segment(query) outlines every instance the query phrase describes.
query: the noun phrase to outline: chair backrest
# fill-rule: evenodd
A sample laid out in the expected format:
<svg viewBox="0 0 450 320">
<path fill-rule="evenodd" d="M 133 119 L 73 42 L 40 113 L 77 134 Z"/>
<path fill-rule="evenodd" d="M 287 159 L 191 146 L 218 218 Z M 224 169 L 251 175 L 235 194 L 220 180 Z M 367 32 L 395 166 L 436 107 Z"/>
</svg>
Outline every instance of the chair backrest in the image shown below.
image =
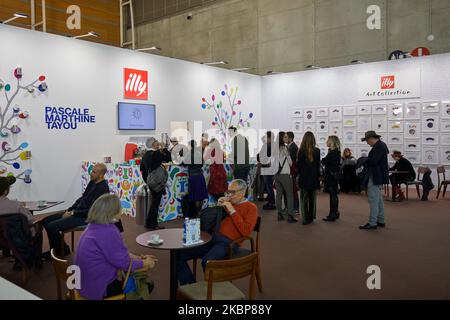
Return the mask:
<svg viewBox="0 0 450 320">
<path fill-rule="evenodd" d="M 57 288 L 57 292 L 58 300 L 62 300 L 62 294 L 61 285 L 66 283 L 69 276 L 67 273 L 67 269 L 69 266 L 69 264 L 68 260 L 64 260 L 59 258 L 55 255 L 54 249 L 51 249 L 50 253 L 51 253 L 52 264 L 55 272 Z M 75 300 L 75 296 L 73 291 L 69 289 L 69 297 L 73 300 Z"/>
<path fill-rule="evenodd" d="M 257 221 L 254 228 L 254 232 L 256 232 L 257 233 L 256 238 L 256 252 L 259 252 L 259 248 L 260 238 L 259 240 L 260 235 L 261 217 L 262 216 L 258 216 Z"/>
<path fill-rule="evenodd" d="M 441 182 L 441 174 L 442 176 L 442 181 L 445 181 L 446 180 L 445 173 L 445 168 L 444 166 L 441 166 L 437 167 L 438 184 L 439 186 Z"/>
<path fill-rule="evenodd" d="M 255 293 L 255 275 L 258 258 L 258 254 L 256 252 L 241 258 L 224 260 L 209 260 L 206 265 L 205 275 L 205 279 L 208 283 L 207 300 L 211 300 L 212 296 L 213 282 L 222 282 L 235 280 L 249 276 L 250 276 L 249 291 L 249 299 L 253 301 Z"/>
<path fill-rule="evenodd" d="M 28 223 L 27 219 L 23 214 L 18 213 L 6 214 L 0 215 L 0 247 L 11 250 L 15 258 L 19 260 L 22 266 L 27 266 L 26 260 L 30 257 L 25 255 L 30 252 L 23 250 L 27 248 L 21 247 L 22 248 L 17 247 L 12 239 L 7 235 L 14 231 L 14 233 L 23 231 L 23 238 L 21 239 L 30 238 L 31 240 L 31 233 L 28 227 Z M 8 230 L 10 229 L 8 220 L 12 218 L 21 225 L 17 226 L 13 231 Z"/>
<path fill-rule="evenodd" d="M 420 180 L 420 175 L 422 175 L 431 170 L 427 167 L 419 167 L 418 170 L 417 180 Z"/>
</svg>

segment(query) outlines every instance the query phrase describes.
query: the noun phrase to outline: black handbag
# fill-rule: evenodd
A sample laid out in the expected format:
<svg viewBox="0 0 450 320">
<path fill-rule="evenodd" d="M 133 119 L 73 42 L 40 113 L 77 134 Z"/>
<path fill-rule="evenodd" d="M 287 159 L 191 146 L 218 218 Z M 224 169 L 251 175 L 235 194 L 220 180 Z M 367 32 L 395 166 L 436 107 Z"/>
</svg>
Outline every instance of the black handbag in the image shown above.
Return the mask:
<svg viewBox="0 0 450 320">
<path fill-rule="evenodd" d="M 219 230 L 221 222 L 227 215 L 223 207 L 218 206 L 214 207 L 209 207 L 201 210 L 200 215 L 200 229 L 211 234 L 211 235 L 217 233 Z"/>
</svg>

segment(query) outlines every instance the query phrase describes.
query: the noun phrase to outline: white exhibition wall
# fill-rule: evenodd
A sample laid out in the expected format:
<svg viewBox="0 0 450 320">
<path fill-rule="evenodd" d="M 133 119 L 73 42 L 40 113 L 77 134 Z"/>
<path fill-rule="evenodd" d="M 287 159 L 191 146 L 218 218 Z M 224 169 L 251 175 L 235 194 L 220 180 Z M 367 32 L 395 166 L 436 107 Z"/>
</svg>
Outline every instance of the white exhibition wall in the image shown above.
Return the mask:
<svg viewBox="0 0 450 320">
<path fill-rule="evenodd" d="M 21 92 L 14 101 L 13 105 L 29 111 L 30 118 L 18 122 L 22 130 L 18 135 L 6 138 L 17 145 L 25 141 L 30 142 L 31 160 L 23 162 L 21 170 L 11 171 L 19 173 L 24 167 L 33 169 L 31 185 L 19 180 L 12 189 L 11 197 L 23 200 L 64 200 L 65 204 L 58 208 L 65 208 L 81 194 L 80 170 L 82 160 L 101 161 L 105 155 L 111 156 L 113 162 L 123 162 L 124 147 L 131 135 L 137 136 L 150 135 L 146 132 L 126 133 L 117 130 L 117 102 L 122 101 L 139 103 L 143 101 L 124 100 L 123 68 L 148 70 L 149 80 L 149 100 L 142 102 L 156 104 L 157 131 L 151 132 L 158 138 L 170 130 L 170 121 L 202 121 L 204 130 L 210 129 L 214 119 L 213 111 L 201 109 L 203 97 L 210 99 L 213 93 L 218 97 L 226 84 L 230 87 L 239 87 L 238 98 L 243 101 L 239 110 L 248 113 L 253 111 L 252 128 L 259 129 L 261 125 L 260 77 L 201 65 L 139 52 L 95 44 L 90 42 L 0 25 L 0 42 L 2 46 L 0 53 L 0 79 L 12 86 L 11 93 L 17 85 L 13 72 L 19 65 L 23 71 L 22 85 L 26 85 L 45 74 L 49 90 L 43 94 L 37 93 L 34 98 L 29 94 Z M 96 123 L 81 123 L 76 130 L 49 130 L 45 121 L 45 106 L 79 108 L 89 108 L 90 114 L 96 117 Z M 1 91 L 0 104 L 4 107 L 6 99 Z"/>
<path fill-rule="evenodd" d="M 305 114 L 302 119 L 296 119 L 293 114 L 294 110 L 317 110 L 326 109 L 330 111 L 335 107 L 339 107 L 343 110 L 347 107 L 369 106 L 403 104 L 406 110 L 407 103 L 416 106 L 418 102 L 443 101 L 450 101 L 450 53 L 425 57 L 365 64 L 352 65 L 338 68 L 329 68 L 285 74 L 266 76 L 262 78 L 262 127 L 267 128 L 275 128 L 285 131 L 300 131 L 293 128 L 296 120 L 303 124 L 304 128 L 301 132 L 296 133 L 296 140 L 301 138 L 308 123 L 304 122 Z M 363 93 L 361 88 L 367 89 L 367 75 L 405 75 L 402 80 L 413 84 L 400 83 L 399 87 L 411 86 L 413 91 L 422 91 L 413 98 L 407 99 L 383 100 L 359 101 Z M 426 146 L 421 140 L 417 139 L 419 152 L 428 149 L 438 150 L 441 156 L 438 160 L 438 164 L 450 164 L 442 160 L 444 153 L 450 151 L 448 130 L 450 120 L 440 118 L 444 105 L 435 113 L 422 113 L 422 122 L 430 116 L 435 117 L 441 124 L 441 129 L 444 130 L 444 120 L 447 132 L 426 133 L 432 136 L 440 137 L 440 142 L 433 146 Z M 355 155 L 363 147 L 368 147 L 359 140 L 364 134 L 359 131 L 355 122 L 355 143 L 345 145 L 356 149 Z M 400 132 L 393 132 L 389 129 L 382 133 L 383 139 L 387 141 L 388 137 L 394 134 L 403 139 L 408 137 L 402 128 Z M 430 165 L 421 161 L 414 166 L 423 164 L 433 169 L 433 180 L 437 185 L 437 177 L 434 169 L 437 165 Z M 389 144 L 391 150 L 396 149 L 406 152 L 407 147 L 403 141 L 401 146 Z M 409 74 L 420 68 L 418 79 L 408 79 Z M 380 90 L 381 77 L 377 77 L 369 81 L 375 81 L 376 90 Z M 319 124 L 320 118 L 315 118 L 314 126 Z M 361 116 L 356 113 L 355 120 L 359 120 Z M 330 133 L 318 134 L 316 129 L 316 137 Z M 443 145 L 444 135 L 446 140 L 445 146 Z M 406 120 L 400 120 L 401 126 Z"/>
</svg>

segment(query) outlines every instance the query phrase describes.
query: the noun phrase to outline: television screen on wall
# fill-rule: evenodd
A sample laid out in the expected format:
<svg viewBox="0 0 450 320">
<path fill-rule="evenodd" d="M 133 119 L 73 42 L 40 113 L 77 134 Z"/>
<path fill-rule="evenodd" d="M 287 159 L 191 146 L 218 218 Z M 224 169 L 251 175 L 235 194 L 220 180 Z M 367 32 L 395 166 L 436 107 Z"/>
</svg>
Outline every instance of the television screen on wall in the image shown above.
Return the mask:
<svg viewBox="0 0 450 320">
<path fill-rule="evenodd" d="M 156 130 L 156 110 L 155 105 L 151 104 L 141 104 L 122 102 L 118 102 L 118 130 Z"/>
</svg>

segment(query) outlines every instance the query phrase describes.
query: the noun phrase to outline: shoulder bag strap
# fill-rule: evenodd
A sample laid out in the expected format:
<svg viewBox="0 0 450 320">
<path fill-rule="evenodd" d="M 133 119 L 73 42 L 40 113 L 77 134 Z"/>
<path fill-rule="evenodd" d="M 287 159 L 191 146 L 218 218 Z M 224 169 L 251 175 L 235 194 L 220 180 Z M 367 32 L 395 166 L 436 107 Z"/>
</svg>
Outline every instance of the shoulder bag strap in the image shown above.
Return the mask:
<svg viewBox="0 0 450 320">
<path fill-rule="evenodd" d="M 130 257 L 130 261 L 128 269 L 122 286 L 122 290 L 124 290 L 128 280 L 131 273 L 132 265 L 132 261 L 133 261 Z"/>
</svg>

